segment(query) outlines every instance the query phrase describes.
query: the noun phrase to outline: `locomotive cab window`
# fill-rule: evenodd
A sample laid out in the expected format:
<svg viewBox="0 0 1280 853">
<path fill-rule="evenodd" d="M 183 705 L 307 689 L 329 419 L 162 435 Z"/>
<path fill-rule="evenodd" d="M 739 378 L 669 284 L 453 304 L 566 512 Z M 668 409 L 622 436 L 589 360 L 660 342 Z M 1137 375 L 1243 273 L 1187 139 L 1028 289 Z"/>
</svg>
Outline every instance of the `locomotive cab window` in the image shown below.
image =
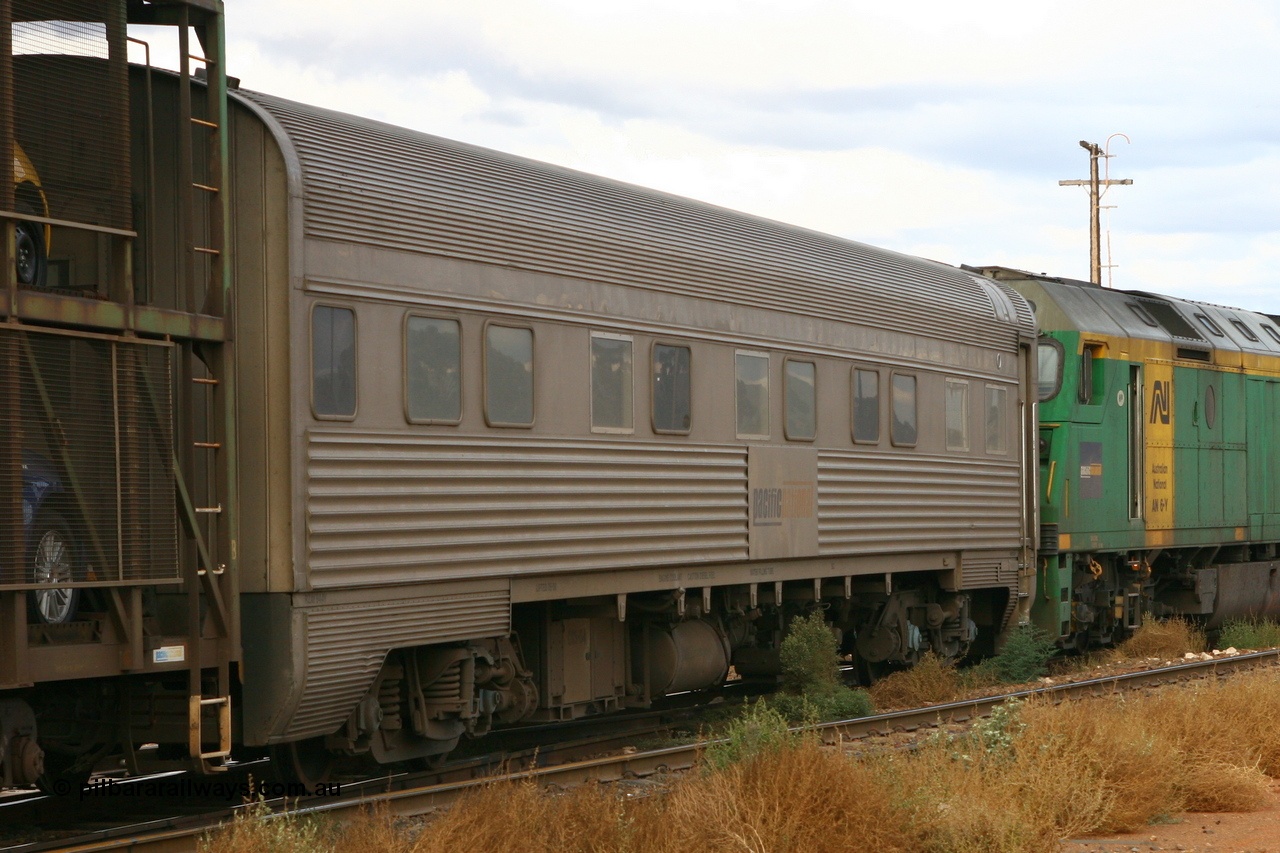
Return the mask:
<svg viewBox="0 0 1280 853">
<path fill-rule="evenodd" d="M 690 388 L 691 366 L 691 352 L 689 347 L 660 344 L 653 344 L 653 361 L 652 414 L 654 431 L 660 433 L 688 433 L 691 426 L 691 399 Z"/>
<path fill-rule="evenodd" d="M 945 385 L 946 446 L 948 450 L 964 451 L 969 449 L 968 411 L 968 382 L 955 379 L 947 379 Z"/>
<path fill-rule="evenodd" d="M 1063 377 L 1063 362 L 1064 350 L 1062 344 L 1054 338 L 1042 337 L 1038 340 L 1037 351 L 1038 372 L 1037 377 L 1037 397 L 1039 402 L 1045 402 L 1054 398 L 1061 389 Z"/>
<path fill-rule="evenodd" d="M 1079 370 L 1078 399 L 1080 403 L 1091 405 L 1101 404 L 1105 396 L 1105 374 L 1102 362 L 1104 351 L 1102 344 L 1084 343 L 1082 347 Z"/>
<path fill-rule="evenodd" d="M 1008 450 L 1006 430 L 1007 394 L 1007 388 L 990 385 L 985 385 L 985 446 L 987 454 L 1006 454 Z"/>
<path fill-rule="evenodd" d="M 853 410 L 852 414 L 853 428 L 853 441 L 861 443 L 879 443 L 880 409 L 879 375 L 877 371 L 854 368 L 853 373 Z"/>
<path fill-rule="evenodd" d="M 534 370 L 533 331 L 528 328 L 492 324 L 486 327 L 485 364 L 485 413 L 487 422 L 492 426 L 528 427 L 532 425 L 534 417 Z"/>
<path fill-rule="evenodd" d="M 739 351 L 735 353 L 736 391 L 736 433 L 739 438 L 768 438 L 769 431 L 769 356 L 764 353 Z"/>
<path fill-rule="evenodd" d="M 787 360 L 785 364 L 785 395 L 786 411 L 785 432 L 787 439 L 794 440 L 812 441 L 816 436 L 816 371 L 814 362 Z"/>
<path fill-rule="evenodd" d="M 314 414 L 319 418 L 353 418 L 356 412 L 356 330 L 354 313 L 351 309 L 317 304 L 312 312 L 312 401 Z"/>
<path fill-rule="evenodd" d="M 891 409 L 892 419 L 890 439 L 893 445 L 900 446 L 916 446 L 918 433 L 917 424 L 917 384 L 915 376 L 894 373 L 891 382 L 892 402 Z"/>
<path fill-rule="evenodd" d="M 457 320 L 408 315 L 405 327 L 405 386 L 406 414 L 410 422 L 455 424 L 461 421 L 461 367 L 460 326 Z"/>
<path fill-rule="evenodd" d="M 594 331 L 591 335 L 591 418 L 593 431 L 627 433 L 633 432 L 633 397 L 632 339 L 626 336 Z"/>
</svg>

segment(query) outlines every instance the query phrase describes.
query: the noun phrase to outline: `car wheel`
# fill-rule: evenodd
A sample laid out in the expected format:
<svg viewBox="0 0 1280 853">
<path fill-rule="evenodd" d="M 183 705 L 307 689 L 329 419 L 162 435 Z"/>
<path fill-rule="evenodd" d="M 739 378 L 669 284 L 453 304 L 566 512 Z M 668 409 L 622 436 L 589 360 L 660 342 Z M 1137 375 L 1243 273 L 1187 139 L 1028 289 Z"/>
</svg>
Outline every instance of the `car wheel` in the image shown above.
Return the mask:
<svg viewBox="0 0 1280 853">
<path fill-rule="evenodd" d="M 67 583 L 76 580 L 76 548 L 68 523 L 54 511 L 39 514 L 30 539 L 32 579 L 35 584 Z M 49 624 L 61 624 L 74 621 L 80 590 L 64 587 L 33 590 L 32 597 L 36 614 L 42 622 Z"/>
<path fill-rule="evenodd" d="M 43 229 L 36 223 L 20 220 L 16 225 L 16 251 L 15 262 L 18 282 L 20 286 L 37 288 L 44 287 L 47 275 L 47 260 Z"/>
</svg>

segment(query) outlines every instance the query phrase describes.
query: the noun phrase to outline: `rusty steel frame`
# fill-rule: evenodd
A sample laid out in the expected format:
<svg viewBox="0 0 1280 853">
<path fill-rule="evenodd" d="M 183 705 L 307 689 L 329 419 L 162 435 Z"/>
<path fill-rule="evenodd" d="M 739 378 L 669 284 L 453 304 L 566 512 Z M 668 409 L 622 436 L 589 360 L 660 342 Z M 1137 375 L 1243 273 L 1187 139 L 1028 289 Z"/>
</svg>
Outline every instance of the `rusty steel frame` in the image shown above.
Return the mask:
<svg viewBox="0 0 1280 853">
<path fill-rule="evenodd" d="M 179 266 L 177 309 L 137 304 L 132 259 L 138 232 L 15 213 L 12 182 L 0 179 L 0 322 L 19 327 L 28 322 L 64 327 L 43 330 L 88 337 L 162 338 L 176 343 L 175 435 L 186 441 L 172 458 L 178 516 L 191 545 L 180 549 L 182 591 L 186 598 L 186 661 L 177 667 L 146 660 L 142 589 L 158 583 L 154 580 L 92 582 L 75 586 L 103 587 L 107 604 L 107 632 L 93 647 L 39 645 L 26 616 L 27 590 L 0 588 L 0 688 L 21 687 L 38 681 L 51 658 L 66 658 L 74 677 L 109 677 L 123 672 L 188 671 L 188 745 L 191 759 L 202 771 L 221 769 L 212 764 L 230 752 L 230 664 L 240 659 L 236 524 L 235 423 L 233 359 L 229 320 L 233 281 L 225 250 L 230 244 L 227 198 L 229 147 L 222 3 L 217 0 L 160 0 L 145 6 L 120 1 L 106 25 L 112 56 L 125 56 L 128 23 L 177 27 L 183 60 L 180 78 L 178 221 L 185 258 Z M 13 261 L 17 219 L 99 233 L 111 239 L 114 262 L 105 285 L 107 301 L 19 288 Z M 12 32 L 13 0 L 0 0 L 0 163 L 11 162 L 14 141 Z M 214 452 L 209 485 L 218 496 L 219 514 L 200 513 L 189 487 L 195 470 L 193 448 Z M 194 30 L 204 50 L 210 114 L 202 119 L 191 115 L 191 59 L 189 32 Z M 0 497 L 0 535 L 21 542 L 21 487 L 16 477 Z M 21 352 L 17 341 L 0 341 L 0 392 L 16 400 Z M 192 129 L 207 133 L 205 183 L 197 184 L 192 175 L 195 152 Z M 14 440 L 0 438 L 0 465 L 20 459 L 20 430 L 5 430 Z M 195 435 L 193 386 L 207 393 L 205 436 Z M 208 207 L 209 246 L 196 245 L 196 196 Z M 206 750 L 200 726 L 206 709 L 217 716 L 216 749 Z M 112 64 L 122 109 L 128 109 L 127 59 Z M 197 268 L 208 272 L 202 305 L 198 303 Z M 0 422 L 16 421 L 20 413 L 12 405 Z M 147 144 L 151 146 L 152 118 L 148 113 Z M 204 363 L 206 374 L 196 376 L 196 361 Z"/>
</svg>

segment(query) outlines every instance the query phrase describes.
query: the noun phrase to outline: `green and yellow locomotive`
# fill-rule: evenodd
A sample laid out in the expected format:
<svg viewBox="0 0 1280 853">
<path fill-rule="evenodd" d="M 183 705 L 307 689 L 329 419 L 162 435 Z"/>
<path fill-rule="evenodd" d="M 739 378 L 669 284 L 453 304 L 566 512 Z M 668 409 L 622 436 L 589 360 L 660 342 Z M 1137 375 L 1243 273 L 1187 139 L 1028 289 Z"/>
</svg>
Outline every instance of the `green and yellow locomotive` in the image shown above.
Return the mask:
<svg viewBox="0 0 1280 853">
<path fill-rule="evenodd" d="M 1144 614 L 1193 617 L 1211 631 L 1230 618 L 1272 616 L 1280 612 L 1277 544 L 1280 540 L 1280 416 L 1280 329 L 1274 316 L 988 266 L 980 272 L 1014 286 L 1033 306 L 1039 327 L 1039 453 L 1041 545 L 1031 619 L 1065 645 L 1087 646 L 1117 641 L 1139 625 Z"/>
</svg>

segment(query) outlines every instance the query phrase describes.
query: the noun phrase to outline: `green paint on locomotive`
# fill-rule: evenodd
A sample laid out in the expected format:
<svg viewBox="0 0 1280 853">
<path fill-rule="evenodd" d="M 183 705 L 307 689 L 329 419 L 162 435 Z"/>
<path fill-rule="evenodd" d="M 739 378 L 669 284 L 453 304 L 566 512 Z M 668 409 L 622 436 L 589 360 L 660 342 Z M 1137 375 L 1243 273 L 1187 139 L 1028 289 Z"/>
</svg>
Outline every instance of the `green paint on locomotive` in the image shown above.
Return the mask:
<svg viewBox="0 0 1280 853">
<path fill-rule="evenodd" d="M 1145 611 L 1221 617 L 1214 594 L 1202 595 L 1196 573 L 1218 563 L 1275 558 L 1280 534 L 1280 358 L 1224 336 L 1205 314 L 1219 309 L 991 268 L 983 271 L 1010 284 L 1034 304 L 1042 335 L 1041 375 L 1039 494 L 1043 539 L 1031 616 L 1036 627 L 1064 640 L 1106 642 L 1134 628 Z M 1267 318 L 1225 313 L 1217 324 L 1245 331 L 1244 318 L 1266 331 Z"/>
</svg>

